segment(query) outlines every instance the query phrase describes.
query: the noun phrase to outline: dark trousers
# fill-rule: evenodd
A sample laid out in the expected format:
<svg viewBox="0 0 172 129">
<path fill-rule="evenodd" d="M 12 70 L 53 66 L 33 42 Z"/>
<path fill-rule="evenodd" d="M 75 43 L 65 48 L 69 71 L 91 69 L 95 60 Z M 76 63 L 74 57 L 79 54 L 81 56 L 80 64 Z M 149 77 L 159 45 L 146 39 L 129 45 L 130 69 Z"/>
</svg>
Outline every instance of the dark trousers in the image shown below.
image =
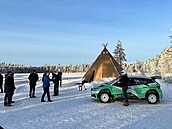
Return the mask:
<svg viewBox="0 0 172 129">
<path fill-rule="evenodd" d="M 123 90 L 123 94 L 124 102 L 128 102 L 127 90 L 128 88 L 127 87 L 123 87 L 122 90 Z"/>
<path fill-rule="evenodd" d="M 43 101 L 46 94 L 47 94 L 48 101 L 52 99 L 50 99 L 50 94 L 49 87 L 45 87 L 47 88 L 43 87 L 44 92 L 42 96 L 41 101 Z"/>
<path fill-rule="evenodd" d="M 0 85 L 1 93 L 3 93 L 3 88 L 1 83 Z"/>
<path fill-rule="evenodd" d="M 59 83 L 55 83 L 54 86 L 54 95 L 59 95 Z"/>
<path fill-rule="evenodd" d="M 29 96 L 31 97 L 35 96 L 35 89 L 36 85 L 34 84 L 30 84 L 30 91 Z"/>
<path fill-rule="evenodd" d="M 61 88 L 62 86 L 62 79 L 59 80 L 60 86 Z"/>
<path fill-rule="evenodd" d="M 5 92 L 4 103 L 5 104 L 11 104 L 12 100 L 13 91 L 11 91 L 6 93 Z"/>
</svg>

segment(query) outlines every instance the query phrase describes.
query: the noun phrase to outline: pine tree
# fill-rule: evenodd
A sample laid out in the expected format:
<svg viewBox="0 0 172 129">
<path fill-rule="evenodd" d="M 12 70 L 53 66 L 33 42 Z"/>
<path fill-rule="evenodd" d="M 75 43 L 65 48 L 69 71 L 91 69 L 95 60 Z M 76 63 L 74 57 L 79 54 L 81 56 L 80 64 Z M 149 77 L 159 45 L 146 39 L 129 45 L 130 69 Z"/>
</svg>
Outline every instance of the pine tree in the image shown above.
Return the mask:
<svg viewBox="0 0 172 129">
<path fill-rule="evenodd" d="M 125 57 L 126 57 L 126 53 L 125 55 L 124 50 L 122 47 L 122 42 L 119 40 L 118 39 L 117 45 L 113 53 L 114 53 L 114 57 L 116 60 L 120 65 L 121 66 L 122 66 L 124 61 L 127 61 Z"/>
</svg>

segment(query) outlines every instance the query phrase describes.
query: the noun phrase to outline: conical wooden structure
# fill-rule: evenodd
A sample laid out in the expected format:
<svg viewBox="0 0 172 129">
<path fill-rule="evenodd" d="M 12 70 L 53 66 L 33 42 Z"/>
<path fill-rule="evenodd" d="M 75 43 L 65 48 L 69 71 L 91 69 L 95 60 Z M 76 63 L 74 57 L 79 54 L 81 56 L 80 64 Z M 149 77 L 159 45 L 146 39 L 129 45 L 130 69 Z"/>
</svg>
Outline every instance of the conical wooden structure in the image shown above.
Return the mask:
<svg viewBox="0 0 172 129">
<path fill-rule="evenodd" d="M 122 70 L 121 66 L 117 63 L 117 62 L 112 56 L 109 52 L 106 47 L 107 45 L 108 44 L 104 45 L 104 48 L 100 54 L 90 68 L 86 73 L 83 78 L 84 82 L 89 82 L 97 80 L 101 78 L 105 78 L 112 77 L 118 78 L 119 77 Z"/>
</svg>

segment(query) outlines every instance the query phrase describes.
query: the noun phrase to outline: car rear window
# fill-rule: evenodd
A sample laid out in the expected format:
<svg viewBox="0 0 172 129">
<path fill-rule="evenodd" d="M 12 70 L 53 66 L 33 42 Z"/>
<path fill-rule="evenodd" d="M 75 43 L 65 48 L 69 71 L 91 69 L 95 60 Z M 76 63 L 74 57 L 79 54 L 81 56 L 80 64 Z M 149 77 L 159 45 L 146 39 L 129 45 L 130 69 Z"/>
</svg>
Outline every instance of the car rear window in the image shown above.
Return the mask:
<svg viewBox="0 0 172 129">
<path fill-rule="evenodd" d="M 147 79 L 147 83 L 154 83 L 156 82 L 152 79 Z"/>
</svg>

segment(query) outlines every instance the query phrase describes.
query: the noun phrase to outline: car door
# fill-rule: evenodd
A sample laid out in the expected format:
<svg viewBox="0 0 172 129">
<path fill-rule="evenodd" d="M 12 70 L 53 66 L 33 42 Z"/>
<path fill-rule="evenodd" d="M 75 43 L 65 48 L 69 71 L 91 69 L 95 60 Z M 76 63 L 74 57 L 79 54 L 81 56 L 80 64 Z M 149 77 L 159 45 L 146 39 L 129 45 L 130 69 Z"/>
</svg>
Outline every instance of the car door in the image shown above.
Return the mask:
<svg viewBox="0 0 172 129">
<path fill-rule="evenodd" d="M 146 80 L 141 78 L 133 78 L 133 83 L 132 87 L 133 91 L 133 94 L 139 98 L 145 98 L 145 94 L 147 91 L 149 86 L 147 84 Z"/>
<path fill-rule="evenodd" d="M 114 95 L 118 95 L 123 93 L 122 88 L 121 86 L 120 88 L 119 81 L 119 80 L 111 84 L 112 88 L 112 93 L 110 94 Z"/>
</svg>

